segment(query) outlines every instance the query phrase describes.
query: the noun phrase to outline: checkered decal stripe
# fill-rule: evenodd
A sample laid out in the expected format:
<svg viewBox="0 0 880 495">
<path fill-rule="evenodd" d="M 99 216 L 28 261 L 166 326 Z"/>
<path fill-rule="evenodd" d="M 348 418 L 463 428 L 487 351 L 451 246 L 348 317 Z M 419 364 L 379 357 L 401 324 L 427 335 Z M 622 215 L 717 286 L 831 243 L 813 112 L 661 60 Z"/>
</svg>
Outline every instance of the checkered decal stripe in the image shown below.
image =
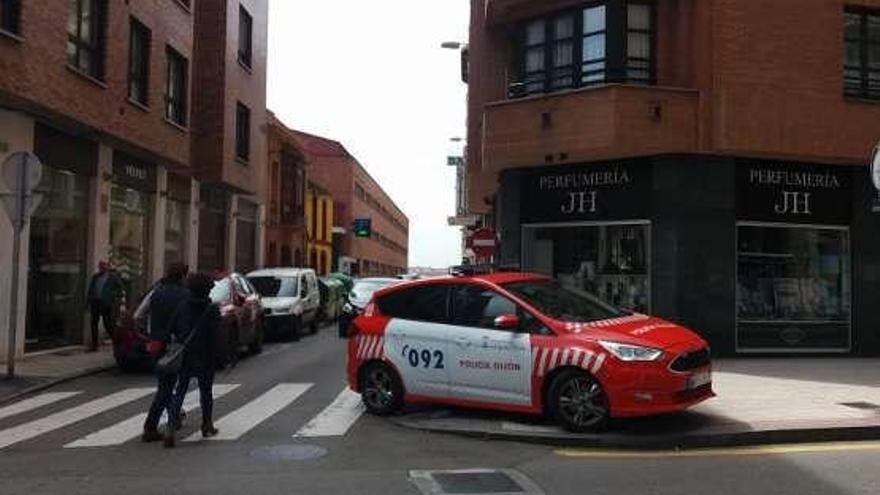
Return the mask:
<svg viewBox="0 0 880 495">
<path fill-rule="evenodd" d="M 382 336 L 368 335 L 360 335 L 356 337 L 356 355 L 359 360 L 376 359 L 381 359 L 384 355 L 384 339 Z"/>
<path fill-rule="evenodd" d="M 587 350 L 566 348 L 567 349 L 536 347 L 532 347 L 533 369 L 536 376 L 541 377 L 549 373 L 553 370 L 561 366 L 573 366 L 578 367 L 592 373 L 597 373 L 603 365 L 607 355 L 603 352 L 596 355 L 591 351 Z"/>
<path fill-rule="evenodd" d="M 642 314 L 635 313 L 628 316 L 585 323 L 574 323 L 570 322 L 565 324 L 567 330 L 574 333 L 579 333 L 588 328 L 601 328 L 612 327 L 618 325 L 643 321 L 650 320 L 649 316 Z"/>
</svg>

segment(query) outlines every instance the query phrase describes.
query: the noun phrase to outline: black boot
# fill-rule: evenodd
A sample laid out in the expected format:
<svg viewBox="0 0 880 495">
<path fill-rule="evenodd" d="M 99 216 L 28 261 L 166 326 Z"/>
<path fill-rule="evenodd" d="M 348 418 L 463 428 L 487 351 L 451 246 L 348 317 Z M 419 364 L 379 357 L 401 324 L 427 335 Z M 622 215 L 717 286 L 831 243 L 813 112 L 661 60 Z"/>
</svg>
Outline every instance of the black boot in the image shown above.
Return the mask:
<svg viewBox="0 0 880 495">
<path fill-rule="evenodd" d="M 217 435 L 220 431 L 211 423 L 206 423 L 208 424 L 203 424 L 201 430 L 203 438 L 209 438 Z"/>
<path fill-rule="evenodd" d="M 154 429 L 145 429 L 141 437 L 141 441 L 145 443 L 149 443 L 159 441 L 162 437 L 158 430 Z"/>
</svg>

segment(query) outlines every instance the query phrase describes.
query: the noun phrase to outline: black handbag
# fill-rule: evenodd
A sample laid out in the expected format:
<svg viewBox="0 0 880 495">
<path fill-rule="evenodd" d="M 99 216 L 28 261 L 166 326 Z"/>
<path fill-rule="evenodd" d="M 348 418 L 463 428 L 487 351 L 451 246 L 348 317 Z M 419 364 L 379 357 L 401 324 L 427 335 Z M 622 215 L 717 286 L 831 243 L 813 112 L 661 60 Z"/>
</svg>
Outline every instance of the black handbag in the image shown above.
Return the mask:
<svg viewBox="0 0 880 495">
<path fill-rule="evenodd" d="M 187 337 L 183 342 L 171 341 L 166 345 L 166 351 L 157 361 L 155 367 L 156 372 L 160 374 L 173 375 L 180 373 L 182 368 L 186 350 L 193 338 L 198 332 L 205 317 L 208 312 L 208 308 L 206 308 Z M 172 327 L 175 322 L 179 307 L 177 308 L 170 321 L 167 335 L 172 336 Z"/>
</svg>

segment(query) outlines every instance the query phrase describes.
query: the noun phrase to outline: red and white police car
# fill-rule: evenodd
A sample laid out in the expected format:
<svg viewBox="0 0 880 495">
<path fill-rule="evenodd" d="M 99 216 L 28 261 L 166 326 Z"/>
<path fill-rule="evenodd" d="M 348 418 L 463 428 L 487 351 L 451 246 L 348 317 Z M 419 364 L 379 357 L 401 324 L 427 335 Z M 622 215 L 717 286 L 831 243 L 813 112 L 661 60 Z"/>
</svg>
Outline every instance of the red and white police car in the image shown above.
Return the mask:
<svg viewBox="0 0 880 495">
<path fill-rule="evenodd" d="M 688 329 L 654 317 L 616 309 L 585 293 L 567 288 L 549 277 L 523 273 L 491 273 L 433 279 L 400 284 L 378 292 L 349 330 L 347 377 L 351 388 L 360 393 L 368 411 L 378 415 L 392 414 L 406 403 L 431 403 L 550 415 L 566 429 L 577 432 L 599 429 L 612 417 L 640 416 L 681 410 L 713 397 L 709 351 L 706 341 Z"/>
</svg>

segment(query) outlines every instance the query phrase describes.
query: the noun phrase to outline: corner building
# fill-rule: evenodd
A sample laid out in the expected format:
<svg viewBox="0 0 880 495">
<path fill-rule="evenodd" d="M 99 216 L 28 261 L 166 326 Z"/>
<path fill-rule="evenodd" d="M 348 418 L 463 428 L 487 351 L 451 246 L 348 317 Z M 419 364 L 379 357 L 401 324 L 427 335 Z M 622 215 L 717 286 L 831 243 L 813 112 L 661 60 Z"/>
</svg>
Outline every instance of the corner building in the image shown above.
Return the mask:
<svg viewBox="0 0 880 495">
<path fill-rule="evenodd" d="M 777 354 L 880 355 L 880 315 L 872 309 L 880 295 L 880 211 L 867 164 L 880 133 L 880 72 L 874 46 L 880 46 L 880 2 L 805 0 L 793 8 L 789 2 L 735 0 L 603 1 L 473 0 L 472 5 L 469 82 L 468 208 L 498 229 L 501 239 L 500 261 L 557 277 L 565 284 L 593 293 L 616 305 L 655 314 L 695 328 L 709 340 L 716 355 Z"/>
</svg>

